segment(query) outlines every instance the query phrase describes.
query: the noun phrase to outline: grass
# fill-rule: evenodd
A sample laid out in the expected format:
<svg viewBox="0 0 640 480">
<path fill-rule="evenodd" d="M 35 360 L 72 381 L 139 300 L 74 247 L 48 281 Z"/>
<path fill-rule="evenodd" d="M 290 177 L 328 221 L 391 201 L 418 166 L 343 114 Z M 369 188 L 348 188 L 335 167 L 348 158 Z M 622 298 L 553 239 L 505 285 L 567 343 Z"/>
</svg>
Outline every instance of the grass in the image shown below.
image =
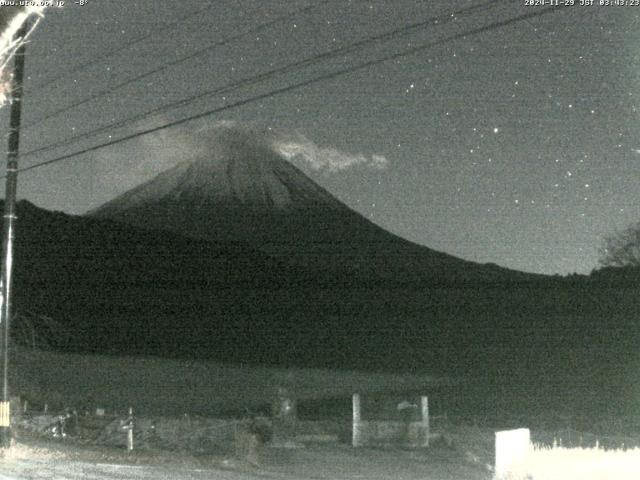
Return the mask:
<svg viewBox="0 0 640 480">
<path fill-rule="evenodd" d="M 557 446 L 552 447 L 533 445 L 529 453 L 523 463 L 516 466 L 504 480 L 607 480 L 611 479 L 622 480 L 638 480 L 640 471 L 640 448 L 628 449 L 609 450 L 599 447 L 581 447 L 569 448 Z"/>
<path fill-rule="evenodd" d="M 635 437 L 602 437 L 606 440 L 618 439 L 617 448 L 604 447 L 596 440 L 588 446 L 578 446 L 577 441 L 584 441 L 576 437 L 576 445 L 563 446 L 562 441 L 550 443 L 539 443 L 536 439 L 529 444 L 529 449 L 523 462 L 513 467 L 507 476 L 499 477 L 495 480 L 634 480 L 640 479 L 640 447 L 634 446 L 630 448 L 623 445 L 637 445 Z M 494 457 L 494 429 L 483 427 L 477 427 L 449 425 L 444 431 L 445 437 L 459 452 L 463 453 L 467 461 L 492 470 Z M 554 438 L 547 432 L 533 432 L 534 438 Z"/>
<path fill-rule="evenodd" d="M 108 413 L 125 412 L 131 405 L 137 414 L 179 416 L 183 414 L 215 416 L 227 412 L 236 412 L 268 406 L 275 399 L 278 387 L 285 387 L 297 400 L 348 397 L 354 393 L 418 390 L 443 383 L 443 381 L 428 375 L 414 375 L 314 369 L 289 369 L 225 364 L 211 361 L 173 360 L 150 357 L 125 357 L 94 355 L 65 354 L 25 349 L 15 349 L 11 351 L 10 378 L 12 395 L 22 395 L 37 409 L 47 403 L 52 410 L 70 407 L 93 412 L 97 406 L 105 408 Z"/>
</svg>

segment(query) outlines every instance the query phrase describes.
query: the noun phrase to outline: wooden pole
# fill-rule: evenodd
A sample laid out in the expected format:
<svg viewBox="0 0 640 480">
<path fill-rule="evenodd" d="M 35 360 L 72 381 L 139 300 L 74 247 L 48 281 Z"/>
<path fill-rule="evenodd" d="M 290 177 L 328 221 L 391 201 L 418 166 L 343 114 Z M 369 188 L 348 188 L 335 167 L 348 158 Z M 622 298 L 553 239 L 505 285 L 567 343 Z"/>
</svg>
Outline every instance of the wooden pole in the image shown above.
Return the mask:
<svg viewBox="0 0 640 480">
<path fill-rule="evenodd" d="M 8 355 L 10 331 L 9 327 L 12 314 L 13 254 L 15 233 L 14 226 L 16 215 L 16 199 L 21 112 L 23 85 L 25 42 L 22 42 L 15 54 L 13 75 L 10 82 L 11 94 L 11 104 L 8 142 L 6 180 L 3 225 L 2 261 L 0 295 L 0 342 L 2 369 L 2 394 L 0 404 L 0 447 L 6 449 L 10 447 L 11 443 L 10 410 L 10 401 L 8 381 Z M 26 21 L 16 34 L 16 39 L 22 39 L 26 36 L 30 22 Z"/>
<path fill-rule="evenodd" d="M 359 447 L 362 445 L 361 430 L 361 409 L 360 394 L 353 394 L 352 403 L 353 412 L 352 435 L 352 447 Z"/>
</svg>

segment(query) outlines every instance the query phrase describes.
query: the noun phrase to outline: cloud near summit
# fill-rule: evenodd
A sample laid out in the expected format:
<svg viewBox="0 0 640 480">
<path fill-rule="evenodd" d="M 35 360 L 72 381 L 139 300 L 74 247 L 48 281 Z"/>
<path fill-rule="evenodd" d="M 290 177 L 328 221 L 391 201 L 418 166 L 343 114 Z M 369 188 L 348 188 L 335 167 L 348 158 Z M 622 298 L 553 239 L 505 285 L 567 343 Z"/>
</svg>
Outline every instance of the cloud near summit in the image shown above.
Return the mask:
<svg viewBox="0 0 640 480">
<path fill-rule="evenodd" d="M 330 147 L 320 147 L 309 139 L 299 134 L 294 137 L 286 137 L 284 136 L 273 141 L 273 148 L 289 160 L 302 161 L 315 170 L 322 170 L 330 172 L 338 172 L 350 168 L 362 166 L 381 170 L 387 168 L 389 162 L 385 156 L 374 154 L 368 157 L 361 153 L 354 154 L 346 152 Z"/>
<path fill-rule="evenodd" d="M 362 153 L 355 154 L 342 151 L 332 147 L 321 147 L 301 133 L 293 133 L 282 131 L 278 129 L 264 129 L 249 125 L 243 125 L 236 122 L 223 120 L 206 126 L 199 130 L 200 135 L 204 134 L 215 142 L 218 135 L 228 132 L 236 132 L 240 135 L 259 143 L 265 144 L 288 160 L 303 166 L 307 166 L 313 170 L 334 173 L 357 167 L 362 167 L 383 170 L 388 167 L 389 161 L 385 156 L 377 154 L 367 156 Z"/>
</svg>

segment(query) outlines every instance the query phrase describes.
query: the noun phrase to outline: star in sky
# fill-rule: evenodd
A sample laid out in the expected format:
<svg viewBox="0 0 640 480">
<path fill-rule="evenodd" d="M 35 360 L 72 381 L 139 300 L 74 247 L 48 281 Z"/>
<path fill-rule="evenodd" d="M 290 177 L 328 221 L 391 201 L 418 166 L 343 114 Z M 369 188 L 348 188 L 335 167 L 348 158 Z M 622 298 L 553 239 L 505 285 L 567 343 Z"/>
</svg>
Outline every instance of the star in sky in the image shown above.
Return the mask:
<svg viewBox="0 0 640 480">
<path fill-rule="evenodd" d="M 596 267 L 602 237 L 640 218 L 640 193 L 634 184 L 639 171 L 637 88 L 640 80 L 640 24 L 636 11 L 595 7 L 571 8 L 449 42 L 443 40 L 449 35 L 526 12 L 522 5 L 500 6 L 444 22 L 451 12 L 469 5 L 462 0 L 421 3 L 410 0 L 362 2 L 329 1 L 288 19 L 289 12 L 310 6 L 305 0 L 221 3 L 214 9 L 204 9 L 199 1 L 160 2 L 137 0 L 124 9 L 115 2 L 94 2 L 49 13 L 29 47 L 23 118 L 26 124 L 119 83 L 245 31 L 248 35 L 206 50 L 199 56 L 38 124 L 22 134 L 24 152 L 163 105 L 386 32 L 404 28 L 412 22 L 442 14 L 440 21 L 389 41 L 379 41 L 332 59 L 177 107 L 162 114 L 49 153 L 21 159 L 24 165 L 130 133 L 149 124 L 156 125 L 231 103 L 325 73 L 423 45 L 431 47 L 284 94 L 247 104 L 161 134 L 167 144 L 184 145 L 183 152 L 190 152 L 200 129 L 215 121 L 236 121 L 304 135 L 322 147 L 389 159 L 383 172 L 359 166 L 333 173 L 298 166 L 343 201 L 391 231 L 415 242 L 468 259 L 543 273 L 587 272 Z M 19 194 L 42 206 L 78 214 L 95 207 L 180 160 L 177 148 L 151 154 L 143 139 L 23 174 L 20 180 Z M 284 20 L 254 32 L 255 23 L 280 17 Z M 132 157 L 146 168 L 132 168 Z M 147 36 L 128 48 L 127 42 Z"/>
</svg>

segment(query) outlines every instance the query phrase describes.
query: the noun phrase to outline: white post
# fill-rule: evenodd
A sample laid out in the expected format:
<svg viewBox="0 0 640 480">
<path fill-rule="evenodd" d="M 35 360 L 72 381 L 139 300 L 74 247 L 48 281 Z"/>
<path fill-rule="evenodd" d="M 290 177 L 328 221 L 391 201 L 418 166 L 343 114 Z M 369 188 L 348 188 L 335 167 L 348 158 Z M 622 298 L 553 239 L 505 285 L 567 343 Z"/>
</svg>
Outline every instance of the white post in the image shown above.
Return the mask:
<svg viewBox="0 0 640 480">
<path fill-rule="evenodd" d="M 359 447 L 362 445 L 361 432 L 361 411 L 360 394 L 353 394 L 352 402 L 353 410 L 352 438 L 352 447 Z"/>
<path fill-rule="evenodd" d="M 422 428 L 424 436 L 422 446 L 425 447 L 429 447 L 430 427 L 429 411 L 428 396 L 421 396 L 421 412 Z"/>
<path fill-rule="evenodd" d="M 129 452 L 133 451 L 133 430 L 131 427 L 127 432 L 127 451 Z"/>
<path fill-rule="evenodd" d="M 129 410 L 129 417 L 127 421 L 127 451 L 129 452 L 133 451 L 134 446 L 133 443 L 133 416 L 132 407 L 130 407 Z"/>
</svg>

